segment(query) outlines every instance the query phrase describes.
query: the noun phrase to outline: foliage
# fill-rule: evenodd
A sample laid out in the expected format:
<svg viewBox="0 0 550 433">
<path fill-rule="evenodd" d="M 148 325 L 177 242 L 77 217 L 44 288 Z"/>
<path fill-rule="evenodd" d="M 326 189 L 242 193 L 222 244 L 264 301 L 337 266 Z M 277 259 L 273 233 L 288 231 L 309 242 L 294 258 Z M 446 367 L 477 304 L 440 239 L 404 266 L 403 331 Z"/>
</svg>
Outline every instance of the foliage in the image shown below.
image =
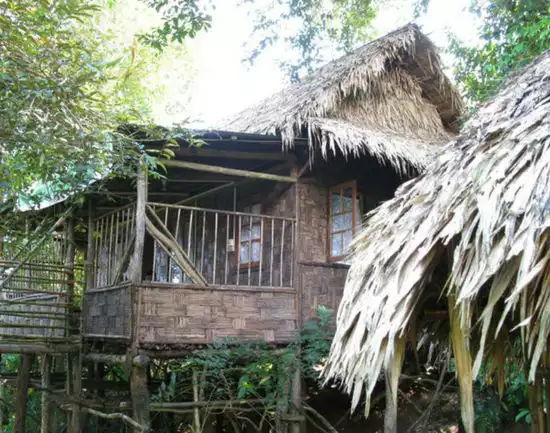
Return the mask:
<svg viewBox="0 0 550 433">
<path fill-rule="evenodd" d="M 144 43 L 151 46 L 160 51 L 168 47 L 170 42 L 176 42 L 181 43 L 187 38 L 194 38 L 199 31 L 208 29 L 211 25 L 211 15 L 201 6 L 197 0 L 179 0 L 175 2 L 167 0 L 144 0 L 149 6 L 162 14 L 163 20 L 162 25 L 139 35 L 140 40 Z"/>
<path fill-rule="evenodd" d="M 474 389 L 476 396 L 474 404 L 476 419 L 476 431 L 480 433 L 493 433 L 499 431 L 502 425 L 507 425 L 518 422 L 525 422 L 530 425 L 531 417 L 528 407 L 528 382 L 522 365 L 517 361 L 509 360 L 505 367 L 505 384 L 504 393 L 500 399 L 494 385 L 491 369 L 488 365 L 483 366 L 479 375 L 474 384 Z"/>
<path fill-rule="evenodd" d="M 293 82 L 299 81 L 304 74 L 312 72 L 315 68 L 327 60 L 325 53 L 332 48 L 338 53 L 347 53 L 372 38 L 370 25 L 376 14 L 372 0 L 271 0 L 267 1 L 253 0 L 243 0 L 247 3 L 256 5 L 254 16 L 253 45 L 247 59 L 251 63 L 267 48 L 281 41 L 295 53 L 295 59 L 282 61 L 281 67 L 286 71 Z"/>
<path fill-rule="evenodd" d="M 150 126 L 151 96 L 161 87 L 148 78 L 157 73 L 164 57 L 185 58 L 183 48 L 172 48 L 168 40 L 163 43 L 164 51 L 161 55 L 152 47 L 138 44 L 135 33 L 123 40 L 120 34 L 130 23 L 120 19 L 121 6 L 128 12 L 128 1 L 88 0 L 23 0 L 16 2 L 0 0 L 0 31 L 5 37 L 0 38 L 0 160 L 3 172 L 0 183 L 0 202 L 25 192 L 37 203 L 53 190 L 58 196 L 81 189 L 94 180 L 116 170 L 118 174 L 134 175 L 136 163 L 143 151 L 131 134 L 121 130 L 118 126 L 130 123 L 143 125 L 141 130 L 156 131 Z M 176 29 L 180 33 L 173 37 L 180 41 L 187 35 Z M 136 27 L 135 31 L 146 32 L 148 28 Z M 156 5 L 162 11 L 167 5 Z"/>
<path fill-rule="evenodd" d="M 470 47 L 451 36 L 450 52 L 456 57 L 455 76 L 465 94 L 472 102 L 477 103 L 485 101 L 495 93 L 503 79 L 513 70 L 524 65 L 550 47 L 550 3 L 546 0 L 491 0 L 487 2 L 475 1 L 472 5 L 472 11 L 483 18 L 481 27 L 477 31 L 482 43 L 478 46 Z"/>
</svg>

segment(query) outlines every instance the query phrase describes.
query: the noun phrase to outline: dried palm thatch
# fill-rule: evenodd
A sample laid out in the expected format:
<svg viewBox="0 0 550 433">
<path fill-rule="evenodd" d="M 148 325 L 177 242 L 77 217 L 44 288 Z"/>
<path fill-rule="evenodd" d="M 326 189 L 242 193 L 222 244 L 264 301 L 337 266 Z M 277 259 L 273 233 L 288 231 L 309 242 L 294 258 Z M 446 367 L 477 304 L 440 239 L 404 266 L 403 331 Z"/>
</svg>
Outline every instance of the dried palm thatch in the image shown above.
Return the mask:
<svg viewBox="0 0 550 433">
<path fill-rule="evenodd" d="M 311 146 L 317 144 L 325 157 L 329 150 L 335 152 L 338 148 L 344 155 L 368 153 L 392 165 L 400 172 L 405 164 L 422 169 L 432 156 L 434 148 L 448 142 L 450 132 L 454 132 L 462 105 L 460 96 L 443 72 L 437 50 L 429 39 L 421 33 L 416 25 L 408 25 L 370 43 L 343 57 L 328 64 L 306 78 L 299 84 L 291 87 L 238 114 L 223 125 L 224 129 L 246 132 L 280 135 L 285 147 L 292 147 L 295 137 L 302 137 L 307 134 Z"/>
<path fill-rule="evenodd" d="M 353 405 L 357 405 L 364 391 L 369 396 L 381 372 L 393 368 L 397 343 L 411 331 L 427 297 L 435 295 L 449 302 L 451 342 L 461 375 L 461 401 L 464 424 L 469 432 L 473 430 L 471 391 L 471 379 L 476 377 L 490 341 L 493 346 L 507 326 L 516 327 L 522 341 L 530 379 L 533 380 L 547 347 L 550 325 L 550 51 L 511 79 L 496 98 L 482 108 L 466 127 L 461 137 L 446 148 L 424 174 L 400 187 L 395 196 L 370 214 L 365 227 L 354 242 L 351 265 L 337 317 L 337 330 L 325 372 L 327 377 L 343 381 L 346 391 L 353 393 Z"/>
</svg>

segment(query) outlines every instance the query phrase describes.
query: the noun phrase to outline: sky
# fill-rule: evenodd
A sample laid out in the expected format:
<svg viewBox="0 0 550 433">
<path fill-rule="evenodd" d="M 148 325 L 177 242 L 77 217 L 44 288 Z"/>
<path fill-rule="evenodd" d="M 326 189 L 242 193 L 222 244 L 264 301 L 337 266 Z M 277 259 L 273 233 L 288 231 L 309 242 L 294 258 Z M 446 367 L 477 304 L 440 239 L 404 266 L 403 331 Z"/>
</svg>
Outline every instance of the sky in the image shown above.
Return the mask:
<svg viewBox="0 0 550 433">
<path fill-rule="evenodd" d="M 160 101 L 153 108 L 154 121 L 167 125 L 184 121 L 192 126 L 199 127 L 215 127 L 224 118 L 260 101 L 283 88 L 288 82 L 279 67 L 279 60 L 285 56 L 284 48 L 274 48 L 267 51 L 251 66 L 242 61 L 246 52 L 244 45 L 250 37 L 253 23 L 245 6 L 238 6 L 239 0 L 223 0 L 217 2 L 211 29 L 207 32 L 201 34 L 188 44 L 192 56 L 193 74 L 192 85 L 188 87 L 190 93 L 181 96 L 182 103 L 170 109 Z M 475 34 L 476 18 L 466 10 L 470 0 L 431 0 L 428 12 L 423 18 L 417 21 L 421 28 L 439 47 L 444 48 L 447 43 L 446 32 L 451 31 L 460 38 L 471 43 L 475 43 Z M 380 7 L 373 25 L 377 34 L 382 35 L 413 20 L 412 0 L 392 0 L 389 4 L 385 0 L 384 7 Z M 169 73 L 164 74 L 168 83 L 178 81 L 177 72 L 175 77 Z M 450 67 L 453 59 L 448 56 L 443 56 L 444 63 Z"/>
</svg>

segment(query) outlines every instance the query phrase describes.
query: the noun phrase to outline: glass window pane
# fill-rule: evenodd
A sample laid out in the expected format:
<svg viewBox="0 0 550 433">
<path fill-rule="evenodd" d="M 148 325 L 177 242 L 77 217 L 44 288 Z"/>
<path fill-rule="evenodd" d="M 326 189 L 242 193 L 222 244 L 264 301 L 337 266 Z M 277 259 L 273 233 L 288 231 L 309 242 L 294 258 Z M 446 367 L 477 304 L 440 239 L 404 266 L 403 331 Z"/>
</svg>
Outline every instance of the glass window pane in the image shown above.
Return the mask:
<svg viewBox="0 0 550 433">
<path fill-rule="evenodd" d="M 243 242 L 245 243 L 241 243 L 240 248 L 240 262 L 245 264 L 249 262 L 249 257 L 248 253 L 249 243 L 247 242 Z"/>
<path fill-rule="evenodd" d="M 258 203 L 251 206 L 251 210 L 250 213 L 256 214 L 260 214 L 261 212 L 261 205 Z"/>
<path fill-rule="evenodd" d="M 252 238 L 255 239 L 259 239 L 261 235 L 261 225 L 259 224 L 254 224 L 252 228 Z"/>
<path fill-rule="evenodd" d="M 252 245 L 252 254 L 251 261 L 254 262 L 259 262 L 260 260 L 260 242 L 253 242 Z"/>
<path fill-rule="evenodd" d="M 356 199 L 356 225 L 359 226 L 361 221 L 362 214 L 361 205 L 361 201 L 359 195 Z"/>
<path fill-rule="evenodd" d="M 241 229 L 241 241 L 248 241 L 250 238 L 250 229 L 247 227 Z"/>
<path fill-rule="evenodd" d="M 353 227 L 352 221 L 353 215 L 351 212 L 343 215 L 344 227 L 346 229 L 352 229 Z"/>
<path fill-rule="evenodd" d="M 333 236 L 332 234 L 331 251 L 331 256 L 334 257 L 338 257 L 342 255 L 343 254 L 342 243 L 342 235 L 340 234 L 334 234 Z"/>
<path fill-rule="evenodd" d="M 342 212 L 341 197 L 342 196 L 338 193 L 332 193 L 331 196 L 331 213 L 333 214 L 337 214 Z"/>
<path fill-rule="evenodd" d="M 340 214 L 342 215 L 336 215 L 332 217 L 331 226 L 331 230 L 333 233 L 336 232 L 341 231 L 345 229 L 345 215 Z"/>
<path fill-rule="evenodd" d="M 344 191 L 344 197 L 342 197 L 343 201 L 343 208 L 344 212 L 348 212 L 352 211 L 353 201 L 353 192 L 352 188 L 346 188 Z"/>
<path fill-rule="evenodd" d="M 350 251 L 349 247 L 352 241 L 352 237 L 353 235 L 351 230 L 350 230 L 343 233 L 343 248 L 344 254 L 348 254 Z"/>
</svg>

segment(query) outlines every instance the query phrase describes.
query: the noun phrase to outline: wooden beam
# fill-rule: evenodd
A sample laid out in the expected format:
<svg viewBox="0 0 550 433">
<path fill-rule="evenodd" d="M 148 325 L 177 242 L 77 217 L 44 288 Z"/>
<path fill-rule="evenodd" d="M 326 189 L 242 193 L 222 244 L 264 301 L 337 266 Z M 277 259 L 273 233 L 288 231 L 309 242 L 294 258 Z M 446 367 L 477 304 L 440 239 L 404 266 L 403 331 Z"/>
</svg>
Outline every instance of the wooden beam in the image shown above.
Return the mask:
<svg viewBox="0 0 550 433">
<path fill-rule="evenodd" d="M 189 148 L 183 148 L 175 153 L 179 156 L 184 156 L 220 158 L 254 160 L 289 160 L 289 154 L 281 151 L 277 152 L 244 152 L 214 149 L 191 147 Z"/>
<path fill-rule="evenodd" d="M 191 203 L 196 200 L 200 198 L 203 198 L 207 196 L 225 189 L 236 185 L 236 182 L 231 182 L 224 184 L 207 190 L 177 202 L 175 204 L 179 205 L 183 205 L 189 203 Z"/>
<path fill-rule="evenodd" d="M 168 167 L 174 167 L 206 172 L 222 174 L 226 175 L 246 177 L 279 182 L 287 182 L 294 183 L 296 182 L 296 178 L 289 176 L 276 175 L 272 174 L 224 167 L 216 166 L 185 161 L 163 159 L 161 162 Z"/>
</svg>

